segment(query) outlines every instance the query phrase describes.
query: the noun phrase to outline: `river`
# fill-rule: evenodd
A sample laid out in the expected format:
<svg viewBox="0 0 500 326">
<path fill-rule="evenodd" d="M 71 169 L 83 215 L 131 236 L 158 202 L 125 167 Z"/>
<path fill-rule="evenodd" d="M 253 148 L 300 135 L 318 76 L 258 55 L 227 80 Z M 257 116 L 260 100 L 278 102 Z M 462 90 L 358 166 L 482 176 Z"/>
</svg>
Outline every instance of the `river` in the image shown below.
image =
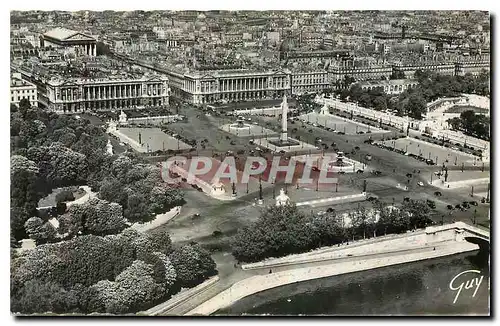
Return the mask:
<svg viewBox="0 0 500 326">
<path fill-rule="evenodd" d="M 214 315 L 240 315 L 244 314 L 255 315 L 269 314 L 274 315 L 418 315 L 426 314 L 441 315 L 474 314 L 489 315 L 489 267 L 487 258 L 479 256 L 477 251 L 434 259 L 330 277 L 287 285 L 264 291 L 242 299 L 226 309 L 218 311 Z M 456 275 L 467 270 L 479 270 L 481 274 L 470 272 L 459 276 L 453 283 L 453 287 L 458 287 L 463 281 L 464 287 L 453 304 L 458 291 L 450 290 L 450 283 Z M 478 284 L 481 276 L 484 276 L 473 298 L 474 288 L 465 289 L 465 283 L 469 280 L 476 278 Z"/>
</svg>

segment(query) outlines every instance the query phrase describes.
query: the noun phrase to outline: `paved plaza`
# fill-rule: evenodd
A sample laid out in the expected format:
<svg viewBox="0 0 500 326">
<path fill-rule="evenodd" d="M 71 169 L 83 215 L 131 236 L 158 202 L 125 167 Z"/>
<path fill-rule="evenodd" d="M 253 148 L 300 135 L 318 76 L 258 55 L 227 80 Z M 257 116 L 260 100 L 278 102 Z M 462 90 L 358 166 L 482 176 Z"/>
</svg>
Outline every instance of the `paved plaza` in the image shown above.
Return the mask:
<svg viewBox="0 0 500 326">
<path fill-rule="evenodd" d="M 428 143 L 410 138 L 402 138 L 395 140 L 388 140 L 381 142 L 384 144 L 393 148 L 405 151 L 411 154 L 420 155 L 427 159 L 430 159 L 437 163 L 437 165 L 442 165 L 444 163 L 449 166 L 461 166 L 463 162 L 464 166 L 478 166 L 482 164 L 478 157 L 459 152 L 459 151 L 433 144 Z"/>
<path fill-rule="evenodd" d="M 136 150 L 140 152 L 152 152 L 160 150 L 166 150 L 189 149 L 191 146 L 165 133 L 160 128 L 119 128 L 114 134 L 119 137 L 121 141 L 128 143 Z M 139 133 L 141 136 L 141 143 L 139 143 Z"/>
<path fill-rule="evenodd" d="M 359 132 L 368 133 L 366 132 L 375 133 L 385 133 L 389 132 L 378 128 L 354 121 L 350 121 L 344 118 L 336 116 L 329 114 L 330 115 L 321 114 L 314 112 L 312 112 L 299 116 L 300 120 L 328 128 L 331 128 L 335 131 L 339 132 L 343 132 L 348 135 L 356 134 Z"/>
</svg>

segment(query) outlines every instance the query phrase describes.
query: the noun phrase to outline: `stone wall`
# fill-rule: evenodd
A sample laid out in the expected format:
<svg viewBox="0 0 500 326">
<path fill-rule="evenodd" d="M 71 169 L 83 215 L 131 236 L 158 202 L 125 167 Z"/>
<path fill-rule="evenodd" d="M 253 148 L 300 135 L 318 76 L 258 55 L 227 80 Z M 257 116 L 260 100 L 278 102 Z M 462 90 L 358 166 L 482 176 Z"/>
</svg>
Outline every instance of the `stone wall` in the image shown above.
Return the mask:
<svg viewBox="0 0 500 326">
<path fill-rule="evenodd" d="M 276 273 L 254 276 L 236 283 L 231 287 L 205 302 L 196 308 L 187 313 L 187 315 L 209 315 L 219 310 L 229 306 L 235 302 L 249 295 L 287 284 L 348 273 L 366 270 L 405 263 L 451 255 L 468 251 L 477 250 L 478 246 L 465 242 L 458 243 L 450 241 L 450 245 L 446 249 L 414 253 L 402 253 L 398 255 L 386 257 L 366 259 L 326 265 L 294 269 Z"/>
</svg>

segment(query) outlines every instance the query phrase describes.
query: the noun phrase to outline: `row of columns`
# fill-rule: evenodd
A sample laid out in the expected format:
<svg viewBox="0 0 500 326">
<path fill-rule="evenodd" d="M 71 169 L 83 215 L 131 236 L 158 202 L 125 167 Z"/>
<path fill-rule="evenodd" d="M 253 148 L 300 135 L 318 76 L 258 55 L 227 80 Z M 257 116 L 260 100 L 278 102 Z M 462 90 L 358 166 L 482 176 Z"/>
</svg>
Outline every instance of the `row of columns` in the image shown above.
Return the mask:
<svg viewBox="0 0 500 326">
<path fill-rule="evenodd" d="M 222 91 L 250 90 L 267 89 L 267 77 L 259 77 L 255 78 L 235 79 L 221 79 L 220 84 L 219 90 Z"/>
<path fill-rule="evenodd" d="M 84 87 L 82 95 L 80 99 L 78 88 L 62 89 L 61 92 L 61 98 L 67 101 L 70 101 L 82 99 L 88 100 L 93 99 L 128 98 L 133 97 L 138 97 L 143 95 L 142 84 L 131 84 L 127 85 L 116 85 L 96 86 Z M 161 84 L 148 84 L 146 87 L 146 91 L 144 95 L 151 96 L 160 96 L 165 95 L 166 86 Z"/>
<path fill-rule="evenodd" d="M 65 112 L 82 112 L 88 110 L 96 110 L 119 109 L 123 109 L 145 105 L 158 106 L 164 105 L 168 102 L 168 98 L 163 97 L 161 98 L 141 99 L 137 98 L 127 99 L 109 100 L 89 101 L 69 103 L 65 103 L 60 106 L 61 110 Z"/>
<path fill-rule="evenodd" d="M 87 44 L 83 46 L 85 51 L 86 55 L 91 56 L 96 56 L 96 44 Z"/>
</svg>

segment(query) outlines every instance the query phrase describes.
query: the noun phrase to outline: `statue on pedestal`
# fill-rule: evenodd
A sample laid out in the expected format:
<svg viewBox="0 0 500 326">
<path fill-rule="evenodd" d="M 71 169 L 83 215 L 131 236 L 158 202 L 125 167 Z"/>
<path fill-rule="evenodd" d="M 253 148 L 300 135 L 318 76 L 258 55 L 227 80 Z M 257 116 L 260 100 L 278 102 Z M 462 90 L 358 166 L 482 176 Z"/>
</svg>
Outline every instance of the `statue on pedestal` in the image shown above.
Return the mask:
<svg viewBox="0 0 500 326">
<path fill-rule="evenodd" d="M 119 116 L 119 123 L 122 124 L 127 124 L 127 115 L 122 111 L 124 110 L 122 110 Z"/>
<path fill-rule="evenodd" d="M 110 141 L 110 140 L 109 138 L 106 146 L 106 150 L 107 154 L 112 155 L 113 155 L 113 147 Z"/>
<path fill-rule="evenodd" d="M 290 199 L 289 196 L 286 195 L 284 189 L 282 189 L 284 188 L 280 189 L 280 193 L 279 196 L 276 197 L 276 206 L 284 206 L 289 204 L 290 203 Z"/>
</svg>

